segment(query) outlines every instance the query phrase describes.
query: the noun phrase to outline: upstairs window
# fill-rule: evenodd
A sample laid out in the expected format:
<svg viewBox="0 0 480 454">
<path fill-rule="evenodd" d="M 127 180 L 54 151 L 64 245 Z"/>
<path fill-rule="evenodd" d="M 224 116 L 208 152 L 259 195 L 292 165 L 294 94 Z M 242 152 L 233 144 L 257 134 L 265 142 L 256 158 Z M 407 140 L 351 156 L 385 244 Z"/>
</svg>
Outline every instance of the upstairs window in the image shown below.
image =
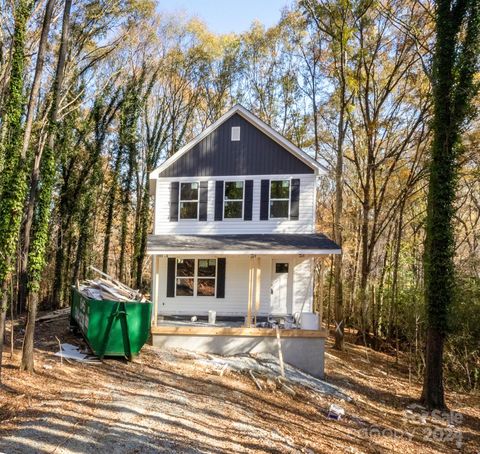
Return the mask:
<svg viewBox="0 0 480 454">
<path fill-rule="evenodd" d="M 238 181 L 230 182 L 226 181 L 224 185 L 224 219 L 243 219 L 244 181 Z"/>
<path fill-rule="evenodd" d="M 180 183 L 180 206 L 179 215 L 180 219 L 198 219 L 198 212 L 199 186 L 199 182 L 193 182 L 191 183 Z"/>
<path fill-rule="evenodd" d="M 215 296 L 216 288 L 217 263 L 216 259 L 177 259 L 176 264 L 176 276 L 175 296 Z"/>
<path fill-rule="evenodd" d="M 270 218 L 289 218 L 290 193 L 290 180 L 272 180 L 270 183 Z"/>
</svg>

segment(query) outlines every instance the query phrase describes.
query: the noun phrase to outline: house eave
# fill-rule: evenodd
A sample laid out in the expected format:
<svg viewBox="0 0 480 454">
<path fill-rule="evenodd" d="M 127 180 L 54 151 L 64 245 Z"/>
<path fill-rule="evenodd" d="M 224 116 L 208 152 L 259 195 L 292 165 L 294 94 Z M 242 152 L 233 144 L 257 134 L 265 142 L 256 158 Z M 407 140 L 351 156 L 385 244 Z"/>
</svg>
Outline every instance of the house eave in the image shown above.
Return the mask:
<svg viewBox="0 0 480 454">
<path fill-rule="evenodd" d="M 255 250 L 213 250 L 209 249 L 187 250 L 175 250 L 147 249 L 147 254 L 151 255 L 174 256 L 193 256 L 197 255 L 228 256 L 237 256 L 241 255 L 250 256 L 262 255 L 266 256 L 271 255 L 275 256 L 280 255 L 296 255 L 300 256 L 305 255 L 312 256 L 337 255 L 342 253 L 341 249 L 303 249 L 291 250 L 293 249 L 276 250 L 261 249 Z"/>
</svg>

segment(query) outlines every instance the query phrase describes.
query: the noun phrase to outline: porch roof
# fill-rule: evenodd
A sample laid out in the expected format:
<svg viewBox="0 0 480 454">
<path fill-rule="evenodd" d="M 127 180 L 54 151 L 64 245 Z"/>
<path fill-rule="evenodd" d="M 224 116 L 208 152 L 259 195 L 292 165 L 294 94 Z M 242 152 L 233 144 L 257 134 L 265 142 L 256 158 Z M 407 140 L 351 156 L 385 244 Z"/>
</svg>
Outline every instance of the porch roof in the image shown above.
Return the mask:
<svg viewBox="0 0 480 454">
<path fill-rule="evenodd" d="M 240 234 L 218 235 L 149 235 L 147 243 L 147 254 L 184 255 L 210 254 L 215 255 L 282 255 L 295 254 L 312 255 L 341 254 L 341 249 L 337 244 L 321 233 L 313 234 Z"/>
</svg>

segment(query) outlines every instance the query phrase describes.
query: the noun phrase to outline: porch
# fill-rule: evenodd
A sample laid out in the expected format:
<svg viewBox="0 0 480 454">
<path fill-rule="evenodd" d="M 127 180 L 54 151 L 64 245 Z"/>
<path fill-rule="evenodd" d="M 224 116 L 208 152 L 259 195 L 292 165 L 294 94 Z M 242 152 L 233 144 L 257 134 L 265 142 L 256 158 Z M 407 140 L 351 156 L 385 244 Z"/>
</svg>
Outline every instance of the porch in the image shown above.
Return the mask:
<svg viewBox="0 0 480 454">
<path fill-rule="evenodd" d="M 336 244 L 321 234 L 261 234 L 257 235 L 206 235 L 156 236 L 149 239 L 148 252 L 153 255 L 153 291 L 154 310 L 151 330 L 153 346 L 185 349 L 228 356 L 249 353 L 269 353 L 277 355 L 280 342 L 285 362 L 318 377 L 323 377 L 323 365 L 324 345 L 327 331 L 321 328 L 321 319 L 306 328 L 299 320 L 302 314 L 313 314 L 314 261 L 340 251 Z M 212 324 L 197 321 L 199 317 L 205 317 L 212 312 L 225 319 Z M 183 316 L 182 324 L 171 319 L 175 316 Z M 291 323 L 295 315 L 297 323 Z M 277 324 L 283 329 L 275 329 Z"/>
<path fill-rule="evenodd" d="M 283 358 L 285 362 L 318 378 L 324 378 L 324 360 L 325 340 L 328 335 L 327 329 L 321 328 L 314 330 L 259 328 L 240 326 L 197 326 L 193 324 L 182 326 L 170 324 L 168 322 L 151 327 L 152 345 L 161 348 L 179 348 L 199 352 L 217 354 L 223 356 L 230 356 L 244 354 L 256 354 L 267 353 L 277 356 L 280 344 Z"/>
</svg>

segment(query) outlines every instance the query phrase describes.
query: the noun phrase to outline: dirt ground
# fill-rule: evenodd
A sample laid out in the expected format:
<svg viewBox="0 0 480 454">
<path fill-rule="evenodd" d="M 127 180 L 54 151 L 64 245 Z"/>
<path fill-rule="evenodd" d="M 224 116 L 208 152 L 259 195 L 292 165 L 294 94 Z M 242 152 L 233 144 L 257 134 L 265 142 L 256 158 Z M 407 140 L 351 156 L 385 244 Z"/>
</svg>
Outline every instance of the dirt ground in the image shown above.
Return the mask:
<svg viewBox="0 0 480 454">
<path fill-rule="evenodd" d="M 36 354 L 36 374 L 32 375 L 17 371 L 20 354 L 18 343 L 12 359 L 5 352 L 4 385 L 0 390 L 0 453 L 88 453 L 92 452 L 127 453 L 262 453 L 267 452 L 304 453 L 385 453 L 390 452 L 415 453 L 480 452 L 480 397 L 448 392 L 448 404 L 451 412 L 444 415 L 426 415 L 414 405 L 420 391 L 419 383 L 409 383 L 408 370 L 402 366 L 396 366 L 394 358 L 349 343 L 345 352 L 336 352 L 328 344 L 326 358 L 326 380 L 340 388 L 354 400 L 348 402 L 296 386 L 294 396 L 273 386 L 267 391 L 260 391 L 250 377 L 229 371 L 222 375 L 197 362 L 195 356 L 184 351 L 161 351 L 145 345 L 140 356 L 130 363 L 123 360 L 109 359 L 100 364 L 64 363 L 53 353 L 59 349 L 55 335 L 62 341 L 80 345 L 81 339 L 69 334 L 66 317 L 52 322 L 39 324 Z M 345 408 L 345 417 L 338 421 L 327 419 L 327 411 L 332 402 Z"/>
</svg>

